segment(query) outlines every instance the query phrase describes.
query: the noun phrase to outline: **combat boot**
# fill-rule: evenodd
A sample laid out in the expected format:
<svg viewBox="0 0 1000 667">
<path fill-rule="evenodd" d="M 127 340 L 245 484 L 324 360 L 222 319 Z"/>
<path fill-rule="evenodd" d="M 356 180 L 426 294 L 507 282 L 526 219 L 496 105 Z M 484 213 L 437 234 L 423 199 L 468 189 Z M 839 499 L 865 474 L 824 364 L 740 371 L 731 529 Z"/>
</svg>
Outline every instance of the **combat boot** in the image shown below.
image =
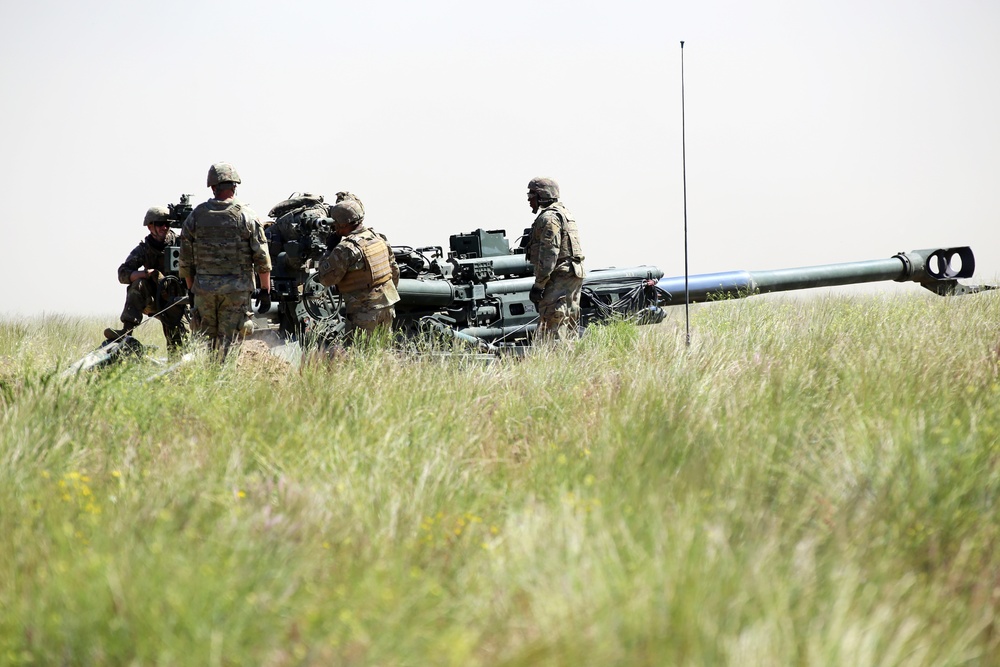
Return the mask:
<svg viewBox="0 0 1000 667">
<path fill-rule="evenodd" d="M 112 341 L 118 340 L 130 334 L 134 329 L 136 325 L 134 324 L 125 323 L 122 329 L 105 328 L 104 333 L 107 340 Z"/>
</svg>

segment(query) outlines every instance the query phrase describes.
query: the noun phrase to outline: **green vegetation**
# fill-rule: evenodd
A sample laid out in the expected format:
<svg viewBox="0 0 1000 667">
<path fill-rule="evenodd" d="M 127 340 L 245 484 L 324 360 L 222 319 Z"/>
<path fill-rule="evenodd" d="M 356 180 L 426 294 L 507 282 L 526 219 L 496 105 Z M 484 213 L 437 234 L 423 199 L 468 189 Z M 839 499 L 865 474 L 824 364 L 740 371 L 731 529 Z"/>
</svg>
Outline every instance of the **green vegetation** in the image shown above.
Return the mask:
<svg viewBox="0 0 1000 667">
<path fill-rule="evenodd" d="M 1000 521 L 1000 375 L 994 351 L 1000 341 L 1000 299 L 984 294 L 971 297 L 760 299 L 712 304 L 693 309 L 694 346 L 685 350 L 682 322 L 639 328 L 621 323 L 593 329 L 575 346 L 491 364 L 468 358 L 401 355 L 373 346 L 334 362 L 312 360 L 295 370 L 231 358 L 222 368 L 200 357 L 152 384 L 153 366 L 137 362 L 62 381 L 58 373 L 98 341 L 104 322 L 64 319 L 0 321 L 0 664 L 294 665 L 1000 665 Z"/>
</svg>

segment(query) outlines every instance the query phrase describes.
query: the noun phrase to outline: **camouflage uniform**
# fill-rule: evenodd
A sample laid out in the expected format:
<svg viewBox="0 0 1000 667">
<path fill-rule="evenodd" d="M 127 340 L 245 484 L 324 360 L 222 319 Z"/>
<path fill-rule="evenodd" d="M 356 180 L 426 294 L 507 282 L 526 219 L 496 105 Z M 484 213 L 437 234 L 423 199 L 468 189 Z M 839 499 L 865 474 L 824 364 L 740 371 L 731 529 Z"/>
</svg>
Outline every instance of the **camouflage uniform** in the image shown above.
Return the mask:
<svg viewBox="0 0 1000 667">
<path fill-rule="evenodd" d="M 543 288 L 541 300 L 538 304 L 539 322 L 536 338 L 540 340 L 553 339 L 565 340 L 576 338 L 580 315 L 580 298 L 584 274 L 582 249 L 575 220 L 561 202 L 556 201 L 547 204 L 540 210 L 531 228 L 527 249 L 527 257 L 535 268 L 535 285 Z"/>
<path fill-rule="evenodd" d="M 162 244 L 150 234 L 134 248 L 118 269 L 118 281 L 127 286 L 126 301 L 120 319 L 128 330 L 142 323 L 143 314 L 155 315 L 161 324 L 168 348 L 171 352 L 184 342 L 189 332 L 189 320 L 185 303 L 171 304 L 186 296 L 186 290 L 182 282 L 176 277 L 162 275 L 165 265 L 164 252 L 166 247 L 177 245 L 177 235 L 169 229 Z M 130 281 L 131 273 L 141 270 L 158 272 L 158 275 Z"/>
<path fill-rule="evenodd" d="M 323 285 L 336 286 L 344 299 L 347 320 L 346 339 L 349 343 L 355 330 L 360 329 L 371 332 L 380 326 L 389 327 L 395 315 L 394 304 L 400 300 L 396 287 L 399 281 L 399 269 L 391 249 L 383 236 L 364 226 L 359 226 L 340 241 L 320 263 L 317 277 Z"/>
<path fill-rule="evenodd" d="M 234 339 L 244 336 L 252 331 L 250 296 L 254 289 L 253 271 L 260 273 L 270 272 L 271 264 L 263 229 L 256 214 L 247 206 L 236 199 L 222 200 L 213 198 L 195 208 L 185 221 L 182 229 L 179 262 L 179 273 L 182 278 L 193 278 L 195 328 L 225 350 Z"/>
</svg>

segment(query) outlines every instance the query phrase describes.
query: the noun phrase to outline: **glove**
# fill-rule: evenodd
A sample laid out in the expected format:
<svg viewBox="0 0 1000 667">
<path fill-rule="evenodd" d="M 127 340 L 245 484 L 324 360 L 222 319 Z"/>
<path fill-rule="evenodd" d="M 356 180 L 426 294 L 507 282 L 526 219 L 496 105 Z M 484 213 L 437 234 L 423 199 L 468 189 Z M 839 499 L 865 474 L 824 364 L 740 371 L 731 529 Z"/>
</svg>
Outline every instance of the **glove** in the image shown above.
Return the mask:
<svg viewBox="0 0 1000 667">
<path fill-rule="evenodd" d="M 537 306 L 541 301 L 544 288 L 537 285 L 533 285 L 529 293 L 529 300 Z"/>
<path fill-rule="evenodd" d="M 326 243 L 328 250 L 331 250 L 339 244 L 342 240 L 342 236 L 333 231 L 327 238 Z"/>
<path fill-rule="evenodd" d="M 258 288 L 252 293 L 252 298 L 256 303 L 256 309 L 258 314 L 264 314 L 271 308 L 271 297 L 269 291 Z"/>
</svg>

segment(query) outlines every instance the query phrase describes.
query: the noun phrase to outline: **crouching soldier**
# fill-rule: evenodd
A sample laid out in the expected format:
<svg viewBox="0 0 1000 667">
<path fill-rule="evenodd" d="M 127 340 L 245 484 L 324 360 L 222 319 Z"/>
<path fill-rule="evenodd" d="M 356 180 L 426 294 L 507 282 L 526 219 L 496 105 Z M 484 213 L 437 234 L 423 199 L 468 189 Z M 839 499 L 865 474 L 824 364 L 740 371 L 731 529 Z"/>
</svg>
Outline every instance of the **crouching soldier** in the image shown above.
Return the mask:
<svg viewBox="0 0 1000 667">
<path fill-rule="evenodd" d="M 324 285 L 337 287 L 345 302 L 346 323 L 345 342 L 350 344 L 358 328 L 371 333 L 379 328 L 390 328 L 395 314 L 394 306 L 400 299 L 396 287 L 399 281 L 399 270 L 392 251 L 384 237 L 363 225 L 364 209 L 360 201 L 348 193 L 338 193 L 338 202 L 330 207 L 329 213 L 334 232 L 328 242 L 329 254 L 321 260 L 318 271 L 318 279 Z"/>
<path fill-rule="evenodd" d="M 187 290 L 179 277 L 163 275 L 166 248 L 177 244 L 177 236 L 169 227 L 169 212 L 166 207 L 154 206 L 146 212 L 143 223 L 149 233 L 131 252 L 118 269 L 118 282 L 127 285 L 125 306 L 120 317 L 122 329 L 107 328 L 104 333 L 109 340 L 115 340 L 129 334 L 142 322 L 143 314 L 156 317 L 161 323 L 168 350 L 173 352 L 186 341 L 189 331 L 189 319 L 187 305 Z"/>
</svg>

